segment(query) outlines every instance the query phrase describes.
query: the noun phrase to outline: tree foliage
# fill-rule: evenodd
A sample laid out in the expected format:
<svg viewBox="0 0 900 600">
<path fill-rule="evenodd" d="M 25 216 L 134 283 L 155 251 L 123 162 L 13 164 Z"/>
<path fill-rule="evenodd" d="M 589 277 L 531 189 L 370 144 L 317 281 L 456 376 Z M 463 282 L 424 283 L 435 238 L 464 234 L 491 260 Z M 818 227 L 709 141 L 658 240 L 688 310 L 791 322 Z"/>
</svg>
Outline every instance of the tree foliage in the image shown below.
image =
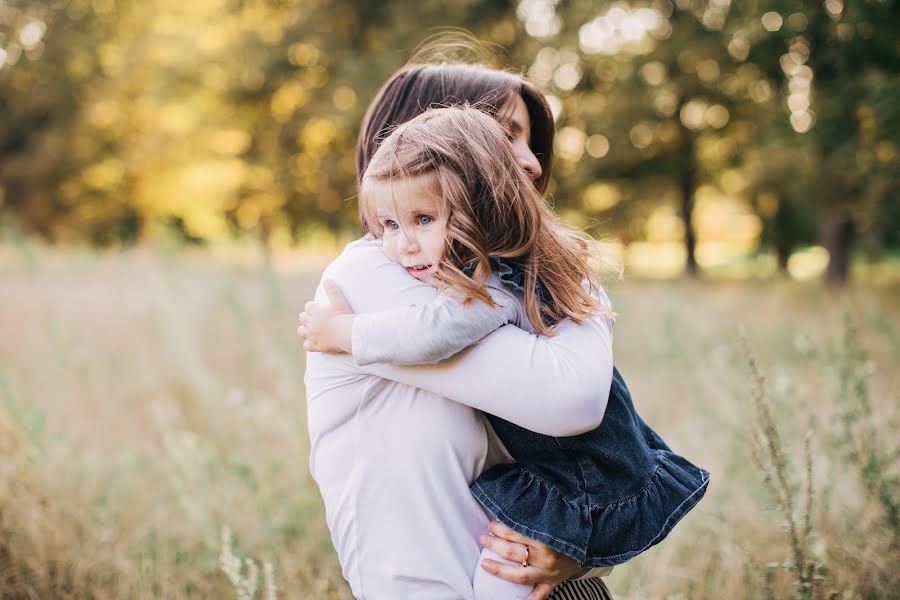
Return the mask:
<svg viewBox="0 0 900 600">
<path fill-rule="evenodd" d="M 872 256 L 897 245 L 898 79 L 897 6 L 894 0 L 752 0 L 664 0 L 624 2 L 467 0 L 448 4 L 430 1 L 270 0 L 192 1 L 54 0 L 43 3 L 0 0 L 0 208 L 8 221 L 55 242 L 128 243 L 155 236 L 164 227 L 197 241 L 255 235 L 268 241 L 295 242 L 356 232 L 354 142 L 366 105 L 389 74 L 404 63 L 418 43 L 440 26 L 455 25 L 494 45 L 499 65 L 524 72 L 548 92 L 558 116 L 557 165 L 552 190 L 554 203 L 568 221 L 627 244 L 671 243 L 681 247 L 689 273 L 740 253 L 772 248 L 784 269 L 794 248 L 819 240 L 832 254 L 828 278 L 845 280 L 853 241 L 861 238 Z"/>
</svg>

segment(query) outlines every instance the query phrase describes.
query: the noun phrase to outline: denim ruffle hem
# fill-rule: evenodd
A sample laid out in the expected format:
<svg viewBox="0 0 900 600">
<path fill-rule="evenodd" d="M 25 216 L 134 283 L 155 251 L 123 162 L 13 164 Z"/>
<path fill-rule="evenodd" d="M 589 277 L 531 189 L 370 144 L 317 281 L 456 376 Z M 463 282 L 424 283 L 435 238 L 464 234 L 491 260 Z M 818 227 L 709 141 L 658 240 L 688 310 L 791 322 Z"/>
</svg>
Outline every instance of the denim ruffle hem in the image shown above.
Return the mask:
<svg viewBox="0 0 900 600">
<path fill-rule="evenodd" d="M 708 472 L 673 452 L 635 412 L 628 389 L 615 367 L 609 400 L 603 422 L 594 430 L 577 436 L 556 438 L 535 433 L 493 416 L 488 417 L 516 463 L 495 465 L 480 476 L 471 486 L 471 491 L 485 508 L 508 527 L 571 557 L 584 566 L 605 567 L 623 563 L 663 540 L 679 520 L 697 504 L 706 492 L 710 476 Z"/>
</svg>

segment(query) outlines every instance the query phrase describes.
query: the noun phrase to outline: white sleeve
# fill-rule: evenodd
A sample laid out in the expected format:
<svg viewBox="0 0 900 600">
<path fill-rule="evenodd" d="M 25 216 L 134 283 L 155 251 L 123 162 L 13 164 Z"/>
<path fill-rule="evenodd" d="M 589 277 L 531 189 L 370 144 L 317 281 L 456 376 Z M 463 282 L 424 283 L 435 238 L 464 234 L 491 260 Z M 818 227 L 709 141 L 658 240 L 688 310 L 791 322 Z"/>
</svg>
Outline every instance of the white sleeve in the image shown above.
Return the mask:
<svg viewBox="0 0 900 600">
<path fill-rule="evenodd" d="M 425 390 L 494 415 L 538 433 L 555 436 L 577 435 L 596 428 L 602 421 L 612 380 L 612 320 L 607 317 L 595 317 L 578 324 L 566 319 L 557 326 L 553 337 L 538 336 L 509 325 L 500 328 L 452 358 L 436 365 L 420 366 L 397 366 L 380 363 L 362 367 L 366 372 Z M 386 259 L 378 246 L 357 243 L 355 248 L 349 248 L 324 276 L 334 280 L 342 290 L 355 313 L 367 313 L 412 303 L 426 303 L 438 295 L 434 288 L 411 277 L 403 268 Z"/>
<path fill-rule="evenodd" d="M 516 300 L 509 294 L 493 286 L 488 289 L 496 306 L 490 306 L 477 299 L 464 302 L 460 299 L 442 295 L 427 304 L 409 306 L 373 313 L 363 313 L 355 316 L 352 329 L 352 352 L 354 360 L 361 366 L 377 363 L 412 365 L 417 364 L 433 364 L 450 357 L 507 323 L 517 321 Z"/>
</svg>

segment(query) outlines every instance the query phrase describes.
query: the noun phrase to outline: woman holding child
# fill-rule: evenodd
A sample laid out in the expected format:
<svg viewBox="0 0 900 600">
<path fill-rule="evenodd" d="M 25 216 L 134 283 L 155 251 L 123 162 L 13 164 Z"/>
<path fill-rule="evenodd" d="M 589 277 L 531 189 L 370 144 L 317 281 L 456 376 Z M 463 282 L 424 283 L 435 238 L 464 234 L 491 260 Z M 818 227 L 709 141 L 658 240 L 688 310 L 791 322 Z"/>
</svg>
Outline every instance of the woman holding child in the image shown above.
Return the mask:
<svg viewBox="0 0 900 600">
<path fill-rule="evenodd" d="M 358 145 L 361 217 L 375 240 L 354 241 L 326 270 L 315 300 L 301 317 L 300 333 L 308 338 L 307 389 L 312 471 L 326 503 L 326 516 L 345 576 L 357 598 L 468 598 L 478 599 L 609 598 L 595 568 L 619 564 L 661 540 L 704 493 L 708 474 L 676 455 L 637 417 L 622 378 L 612 366 L 612 312 L 588 265 L 590 239 L 561 225 L 541 197 L 550 171 L 553 121 L 543 95 L 518 76 L 477 66 L 440 64 L 408 66 L 390 78 L 369 109 Z M 458 102 L 476 105 L 421 113 L 429 106 Z"/>
</svg>

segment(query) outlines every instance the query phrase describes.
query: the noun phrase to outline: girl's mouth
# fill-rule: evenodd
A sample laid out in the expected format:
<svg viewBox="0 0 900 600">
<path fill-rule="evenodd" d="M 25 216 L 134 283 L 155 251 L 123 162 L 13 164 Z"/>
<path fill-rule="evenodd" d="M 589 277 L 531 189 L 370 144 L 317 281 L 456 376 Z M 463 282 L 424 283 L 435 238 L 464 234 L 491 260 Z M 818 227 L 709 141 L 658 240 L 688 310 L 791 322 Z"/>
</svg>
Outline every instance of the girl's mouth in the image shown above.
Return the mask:
<svg viewBox="0 0 900 600">
<path fill-rule="evenodd" d="M 407 271 L 413 276 L 417 278 L 421 278 L 425 276 L 431 269 L 433 265 L 416 265 L 412 266 L 406 267 Z"/>
</svg>

